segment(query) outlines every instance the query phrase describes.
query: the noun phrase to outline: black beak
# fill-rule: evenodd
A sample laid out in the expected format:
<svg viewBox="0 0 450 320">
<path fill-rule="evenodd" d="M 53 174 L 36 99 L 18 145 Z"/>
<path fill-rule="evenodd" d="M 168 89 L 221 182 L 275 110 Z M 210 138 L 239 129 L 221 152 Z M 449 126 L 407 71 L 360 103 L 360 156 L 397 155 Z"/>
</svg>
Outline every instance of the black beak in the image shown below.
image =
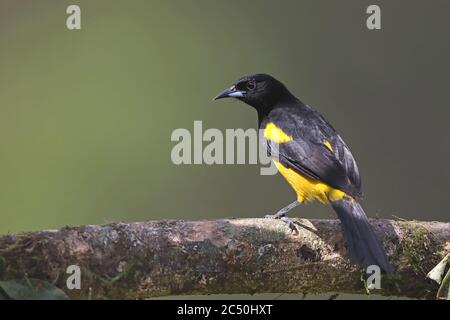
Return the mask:
<svg viewBox="0 0 450 320">
<path fill-rule="evenodd" d="M 213 101 L 224 98 L 233 97 L 243 97 L 243 92 L 237 90 L 235 86 L 236 85 L 234 85 L 229 88 L 226 89 L 214 98 Z"/>
</svg>

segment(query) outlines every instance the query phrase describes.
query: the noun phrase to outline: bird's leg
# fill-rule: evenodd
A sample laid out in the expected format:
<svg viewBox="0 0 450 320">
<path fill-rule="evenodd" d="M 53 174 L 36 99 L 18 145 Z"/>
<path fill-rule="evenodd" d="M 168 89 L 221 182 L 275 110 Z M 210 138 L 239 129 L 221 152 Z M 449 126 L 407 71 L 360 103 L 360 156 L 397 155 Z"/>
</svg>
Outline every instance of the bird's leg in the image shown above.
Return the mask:
<svg viewBox="0 0 450 320">
<path fill-rule="evenodd" d="M 266 215 L 265 218 L 272 219 L 279 219 L 283 221 L 288 224 L 289 228 L 293 231 L 298 231 L 293 220 L 287 217 L 288 212 L 299 205 L 301 203 L 297 200 L 292 203 L 281 209 L 276 213 L 272 215 Z"/>
<path fill-rule="evenodd" d="M 278 219 L 282 219 L 280 218 L 286 217 L 288 212 L 299 205 L 301 203 L 297 200 L 292 203 L 279 210 L 278 212 L 272 215 L 266 215 L 265 218 Z"/>
</svg>

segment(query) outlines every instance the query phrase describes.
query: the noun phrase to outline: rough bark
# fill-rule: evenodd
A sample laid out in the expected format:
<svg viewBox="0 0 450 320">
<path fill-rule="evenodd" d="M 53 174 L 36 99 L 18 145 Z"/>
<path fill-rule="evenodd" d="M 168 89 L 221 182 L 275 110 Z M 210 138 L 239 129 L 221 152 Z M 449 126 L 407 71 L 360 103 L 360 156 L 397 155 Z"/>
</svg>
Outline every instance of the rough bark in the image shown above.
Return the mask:
<svg viewBox="0 0 450 320">
<path fill-rule="evenodd" d="M 275 293 L 323 293 L 330 292 L 353 293 L 366 293 L 361 277 L 364 271 L 348 262 L 339 220 L 297 220 L 301 226 L 298 234 L 292 233 L 284 222 L 266 219 L 229 219 L 209 221 L 150 221 L 138 223 L 116 223 L 100 226 L 67 227 L 57 231 L 44 231 L 0 237 L 0 280 L 31 278 L 41 279 L 55 284 L 73 298 L 145 298 L 159 296 L 189 294 Z M 383 242 L 396 270 L 396 274 L 382 278 L 382 289 L 372 291 L 377 294 L 418 298 L 434 298 L 438 285 L 424 277 L 450 250 L 450 223 L 438 222 L 399 221 L 376 219 L 371 222 Z M 67 290 L 66 285 L 66 267 L 74 264 L 81 267 L 81 290 Z"/>
</svg>

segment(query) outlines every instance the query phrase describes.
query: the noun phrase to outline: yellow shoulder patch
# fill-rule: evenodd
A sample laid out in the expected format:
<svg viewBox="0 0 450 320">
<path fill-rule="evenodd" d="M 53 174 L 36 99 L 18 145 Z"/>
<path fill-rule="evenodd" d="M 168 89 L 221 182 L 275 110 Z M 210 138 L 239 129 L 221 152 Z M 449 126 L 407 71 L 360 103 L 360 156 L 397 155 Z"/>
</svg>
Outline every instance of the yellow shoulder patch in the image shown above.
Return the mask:
<svg viewBox="0 0 450 320">
<path fill-rule="evenodd" d="M 334 152 L 333 148 L 331 144 L 328 140 L 324 140 L 323 143 L 333 154 Z"/>
<path fill-rule="evenodd" d="M 275 124 L 271 122 L 266 125 L 264 132 L 264 137 L 268 140 L 278 143 L 284 143 L 293 140 L 292 136 L 287 135 L 284 131 L 275 125 Z"/>
</svg>

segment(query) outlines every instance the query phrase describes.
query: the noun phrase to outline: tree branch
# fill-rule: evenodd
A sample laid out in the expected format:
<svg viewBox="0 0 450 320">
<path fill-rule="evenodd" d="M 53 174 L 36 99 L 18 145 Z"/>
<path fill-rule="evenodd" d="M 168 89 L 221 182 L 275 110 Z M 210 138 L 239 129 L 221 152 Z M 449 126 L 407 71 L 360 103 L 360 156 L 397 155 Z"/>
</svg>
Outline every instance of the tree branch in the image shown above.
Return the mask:
<svg viewBox="0 0 450 320">
<path fill-rule="evenodd" d="M 272 293 L 324 293 L 328 292 L 365 293 L 364 284 L 361 280 L 362 270 L 349 264 L 339 221 L 335 220 L 297 220 L 301 226 L 299 234 L 293 234 L 283 222 L 266 219 L 231 219 L 210 221 L 152 221 L 137 223 L 117 223 L 101 226 L 68 227 L 57 231 L 45 231 L 4 236 L 0 237 L 0 280 L 34 278 L 48 281 L 55 284 L 73 298 L 143 298 L 170 295 L 193 294 Z M 424 277 L 450 250 L 450 223 L 438 222 L 399 221 L 376 219 L 371 222 L 384 244 L 389 256 L 396 269 L 396 274 L 383 278 L 381 283 L 382 289 L 372 291 L 378 294 L 419 298 L 434 298 L 438 285 Z M 66 268 L 70 265 L 78 265 L 81 269 L 81 290 L 68 290 L 66 286 Z"/>
</svg>

